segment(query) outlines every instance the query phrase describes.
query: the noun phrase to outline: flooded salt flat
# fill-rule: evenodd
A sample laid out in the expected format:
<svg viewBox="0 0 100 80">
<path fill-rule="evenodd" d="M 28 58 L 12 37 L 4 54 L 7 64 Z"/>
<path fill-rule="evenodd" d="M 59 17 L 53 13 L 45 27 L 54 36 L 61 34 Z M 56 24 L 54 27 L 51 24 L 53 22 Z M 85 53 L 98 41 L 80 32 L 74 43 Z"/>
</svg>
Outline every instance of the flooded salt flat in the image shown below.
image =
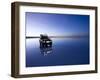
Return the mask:
<svg viewBox="0 0 100 80">
<path fill-rule="evenodd" d="M 52 38 L 52 40 L 53 44 L 51 48 L 46 48 L 48 49 L 43 48 L 43 49 L 40 48 L 39 39 L 32 38 L 30 39 L 26 39 L 26 67 L 31 67 L 46 66 L 54 66 L 58 65 L 56 66 L 63 65 L 74 65 L 89 64 L 89 39 L 87 38 L 67 38 L 61 39 L 63 38 L 56 38 L 58 39 Z"/>
</svg>

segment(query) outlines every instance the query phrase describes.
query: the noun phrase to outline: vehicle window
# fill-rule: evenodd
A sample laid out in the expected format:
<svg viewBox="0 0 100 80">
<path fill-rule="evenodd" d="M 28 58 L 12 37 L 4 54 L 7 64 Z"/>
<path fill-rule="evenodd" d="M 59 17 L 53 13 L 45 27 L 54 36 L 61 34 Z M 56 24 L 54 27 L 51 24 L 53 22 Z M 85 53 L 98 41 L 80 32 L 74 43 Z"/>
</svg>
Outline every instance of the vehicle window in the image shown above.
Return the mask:
<svg viewBox="0 0 100 80">
<path fill-rule="evenodd" d="M 41 39 L 48 39 L 48 37 L 46 36 L 41 36 Z"/>
</svg>

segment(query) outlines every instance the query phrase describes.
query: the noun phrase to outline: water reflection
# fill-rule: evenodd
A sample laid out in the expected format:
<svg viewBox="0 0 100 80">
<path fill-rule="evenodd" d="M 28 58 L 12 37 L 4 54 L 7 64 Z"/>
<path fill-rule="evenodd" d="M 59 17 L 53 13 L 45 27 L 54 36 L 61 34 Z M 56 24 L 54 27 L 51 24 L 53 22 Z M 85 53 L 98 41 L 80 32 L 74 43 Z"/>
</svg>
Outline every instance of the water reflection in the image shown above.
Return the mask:
<svg viewBox="0 0 100 80">
<path fill-rule="evenodd" d="M 44 66 L 48 66 L 63 65 L 74 65 L 89 64 L 89 59 L 90 61 L 89 56 L 89 38 L 82 38 L 74 39 L 68 38 L 64 39 L 58 38 L 59 39 L 52 38 L 52 43 L 53 41 L 52 47 L 48 46 L 44 47 L 46 46 L 42 47 L 40 46 L 39 39 L 35 38 L 37 39 L 26 39 L 26 67 Z"/>
<path fill-rule="evenodd" d="M 52 47 L 40 47 L 40 51 L 43 56 L 46 56 L 52 53 L 53 53 L 53 51 Z"/>
</svg>

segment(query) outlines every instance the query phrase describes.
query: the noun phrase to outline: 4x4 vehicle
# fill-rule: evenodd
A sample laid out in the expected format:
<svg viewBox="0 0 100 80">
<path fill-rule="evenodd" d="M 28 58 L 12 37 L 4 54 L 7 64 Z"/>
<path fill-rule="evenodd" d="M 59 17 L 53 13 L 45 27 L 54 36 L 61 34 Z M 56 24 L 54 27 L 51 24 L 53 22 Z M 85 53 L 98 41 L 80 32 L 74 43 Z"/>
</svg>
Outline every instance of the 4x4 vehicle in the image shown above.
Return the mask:
<svg viewBox="0 0 100 80">
<path fill-rule="evenodd" d="M 52 47 L 52 40 L 45 34 L 43 35 L 42 33 L 40 36 L 40 41 L 39 39 L 40 45 L 40 47 L 46 47 L 44 48 L 51 47 Z"/>
</svg>

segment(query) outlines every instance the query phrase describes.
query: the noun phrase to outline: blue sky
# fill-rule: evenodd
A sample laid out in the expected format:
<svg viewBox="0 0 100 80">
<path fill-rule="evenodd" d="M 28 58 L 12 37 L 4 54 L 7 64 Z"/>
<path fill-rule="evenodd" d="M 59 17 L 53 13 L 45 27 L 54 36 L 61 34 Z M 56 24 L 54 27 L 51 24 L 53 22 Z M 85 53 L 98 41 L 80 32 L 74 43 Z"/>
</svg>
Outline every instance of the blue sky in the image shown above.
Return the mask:
<svg viewBox="0 0 100 80">
<path fill-rule="evenodd" d="M 89 15 L 77 15 L 73 14 L 75 15 L 71 14 L 56 14 L 44 13 L 40 13 L 26 12 L 26 17 L 25 15 L 26 23 L 26 36 L 40 36 L 40 34 L 46 34 L 50 36 L 63 35 L 61 36 L 68 35 L 75 35 L 80 34 L 89 33 Z"/>
</svg>

